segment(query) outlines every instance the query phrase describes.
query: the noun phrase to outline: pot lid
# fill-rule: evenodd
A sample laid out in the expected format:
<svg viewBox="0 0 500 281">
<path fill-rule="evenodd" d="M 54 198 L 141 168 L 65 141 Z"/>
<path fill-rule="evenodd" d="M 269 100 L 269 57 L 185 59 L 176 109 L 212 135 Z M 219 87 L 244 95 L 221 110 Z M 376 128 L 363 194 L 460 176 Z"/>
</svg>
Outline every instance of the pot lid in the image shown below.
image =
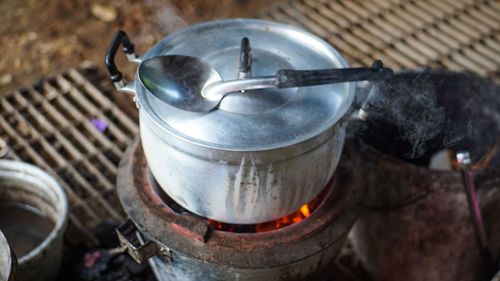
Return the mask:
<svg viewBox="0 0 500 281">
<path fill-rule="evenodd" d="M 326 85 L 285 89 L 264 89 L 248 91 L 244 93 L 232 93 L 224 97 L 217 108 L 209 112 L 198 113 L 178 109 L 163 102 L 146 90 L 143 85 L 137 85 L 137 97 L 142 113 L 146 113 L 161 127 L 174 135 L 196 144 L 225 150 L 248 151 L 268 150 L 292 145 L 310 139 L 332 127 L 348 110 L 354 95 L 354 83 L 341 83 Z M 238 79 L 241 41 L 246 36 L 250 41 L 252 62 L 251 69 L 251 76 L 265 76 L 274 75 L 279 69 L 298 69 L 303 70 L 333 68 L 347 68 L 348 64 L 339 53 L 328 44 L 314 35 L 290 26 L 268 21 L 248 19 L 234 19 L 212 22 L 196 25 L 168 36 L 154 46 L 148 53 L 143 56 L 143 60 L 162 55 L 182 55 L 196 57 L 211 65 L 224 80 Z M 135 83 L 141 83 L 137 74 Z"/>
</svg>

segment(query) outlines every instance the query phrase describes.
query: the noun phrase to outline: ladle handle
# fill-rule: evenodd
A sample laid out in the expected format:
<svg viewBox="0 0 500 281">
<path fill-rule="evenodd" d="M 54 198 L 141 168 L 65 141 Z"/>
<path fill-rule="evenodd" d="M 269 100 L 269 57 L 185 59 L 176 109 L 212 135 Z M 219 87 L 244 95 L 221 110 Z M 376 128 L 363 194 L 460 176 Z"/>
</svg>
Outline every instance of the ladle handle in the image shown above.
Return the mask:
<svg viewBox="0 0 500 281">
<path fill-rule="evenodd" d="M 470 216 L 475 234 L 476 242 L 478 246 L 480 255 L 482 259 L 484 269 L 483 274 L 484 280 L 491 280 L 497 271 L 495 263 L 488 246 L 488 242 L 484 225 L 484 222 L 478 200 L 471 167 L 471 159 L 468 151 L 456 152 L 456 158 L 460 167 L 462 179 L 469 209 Z"/>
<path fill-rule="evenodd" d="M 107 51 L 105 59 L 106 64 L 108 71 L 110 75 L 110 79 L 114 82 L 118 82 L 122 80 L 123 76 L 121 72 L 118 69 L 115 63 L 114 59 L 116 55 L 118 49 L 120 45 L 123 45 L 123 51 L 128 55 L 135 55 L 135 47 L 133 43 L 132 44 L 127 35 L 123 30 L 119 30 L 115 35 Z"/>
<path fill-rule="evenodd" d="M 319 85 L 326 84 L 345 82 L 359 81 L 368 80 L 372 81 L 385 79 L 390 77 L 394 74 L 392 69 L 383 67 L 382 62 L 377 60 L 373 63 L 372 67 L 328 69 L 314 70 L 289 70 L 287 69 L 279 70 L 276 75 L 277 80 L 276 85 L 277 88 L 283 88 L 298 87 Z"/>
</svg>

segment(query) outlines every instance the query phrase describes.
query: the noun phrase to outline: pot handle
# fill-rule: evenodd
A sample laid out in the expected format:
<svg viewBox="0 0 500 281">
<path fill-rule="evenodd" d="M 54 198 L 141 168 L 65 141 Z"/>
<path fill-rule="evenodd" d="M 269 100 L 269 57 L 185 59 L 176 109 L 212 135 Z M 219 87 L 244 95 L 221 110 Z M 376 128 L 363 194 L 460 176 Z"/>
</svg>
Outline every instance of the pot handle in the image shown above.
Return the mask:
<svg viewBox="0 0 500 281">
<path fill-rule="evenodd" d="M 111 81 L 114 82 L 115 87 L 120 91 L 132 94 L 135 94 L 134 83 L 132 82 L 127 83 L 123 78 L 122 73 L 118 69 L 115 63 L 115 57 L 119 47 L 123 45 L 123 50 L 126 55 L 128 60 L 131 62 L 141 63 L 141 57 L 135 54 L 135 48 L 134 44 L 130 41 L 127 35 L 123 30 L 119 30 L 115 35 L 106 53 L 105 61 L 110 77 Z"/>
<path fill-rule="evenodd" d="M 383 67 L 383 63 L 379 60 L 375 60 L 371 67 L 345 68 L 324 69 L 314 70 L 301 70 L 283 69 L 278 71 L 276 75 L 277 81 L 276 88 L 284 88 L 310 86 L 344 82 L 350 82 L 367 80 L 374 81 L 390 78 L 393 74 L 393 70 L 389 68 Z"/>
</svg>

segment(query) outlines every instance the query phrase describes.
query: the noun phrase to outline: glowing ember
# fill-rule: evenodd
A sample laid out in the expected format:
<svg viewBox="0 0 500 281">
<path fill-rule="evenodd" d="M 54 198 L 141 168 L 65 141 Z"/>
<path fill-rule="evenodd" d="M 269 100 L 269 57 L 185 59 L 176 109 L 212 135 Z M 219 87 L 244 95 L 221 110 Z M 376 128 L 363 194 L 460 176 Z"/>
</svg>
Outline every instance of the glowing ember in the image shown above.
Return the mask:
<svg viewBox="0 0 500 281">
<path fill-rule="evenodd" d="M 270 231 L 296 223 L 301 221 L 310 215 L 309 205 L 315 201 L 314 199 L 311 203 L 304 205 L 297 211 L 287 216 L 281 218 L 277 220 L 269 222 L 256 224 L 255 227 L 256 232 L 263 232 Z"/>
<path fill-rule="evenodd" d="M 293 224 L 297 223 L 310 216 L 314 211 L 320 204 L 328 192 L 329 188 L 326 188 L 315 198 L 307 204 L 303 205 L 300 209 L 295 212 L 291 214 L 273 221 L 255 224 L 231 224 L 219 222 L 209 219 L 207 219 L 214 229 L 219 230 L 231 232 L 249 233 L 258 232 L 265 232 L 275 230 Z"/>
<path fill-rule="evenodd" d="M 307 204 L 305 205 L 300 208 L 300 212 L 306 217 L 308 217 L 310 214 L 310 212 Z"/>
</svg>

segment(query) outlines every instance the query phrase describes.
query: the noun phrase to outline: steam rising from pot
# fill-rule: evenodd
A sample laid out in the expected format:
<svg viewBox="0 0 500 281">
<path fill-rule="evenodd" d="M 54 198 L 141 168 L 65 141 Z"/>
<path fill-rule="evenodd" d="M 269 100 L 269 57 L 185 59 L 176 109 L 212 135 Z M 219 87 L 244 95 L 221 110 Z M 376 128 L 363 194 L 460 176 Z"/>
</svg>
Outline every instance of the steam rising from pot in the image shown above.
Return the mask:
<svg viewBox="0 0 500 281">
<path fill-rule="evenodd" d="M 365 100 L 358 101 L 369 112 L 366 121 L 354 128 L 355 135 L 367 143 L 382 151 L 407 160 L 416 164 L 427 165 L 432 154 L 441 149 L 464 150 L 470 150 L 474 162 L 484 157 L 500 137 L 500 86 L 494 83 L 474 75 L 443 70 L 423 70 L 421 71 L 405 71 L 398 73 L 392 78 L 373 85 L 368 91 Z M 498 155 L 495 160 L 500 162 Z"/>
<path fill-rule="evenodd" d="M 157 10 L 155 18 L 160 26 L 161 29 L 164 34 L 169 34 L 173 32 L 187 27 L 188 23 L 180 16 L 180 12 L 177 8 L 173 6 L 165 3 L 162 7 Z"/>
</svg>

